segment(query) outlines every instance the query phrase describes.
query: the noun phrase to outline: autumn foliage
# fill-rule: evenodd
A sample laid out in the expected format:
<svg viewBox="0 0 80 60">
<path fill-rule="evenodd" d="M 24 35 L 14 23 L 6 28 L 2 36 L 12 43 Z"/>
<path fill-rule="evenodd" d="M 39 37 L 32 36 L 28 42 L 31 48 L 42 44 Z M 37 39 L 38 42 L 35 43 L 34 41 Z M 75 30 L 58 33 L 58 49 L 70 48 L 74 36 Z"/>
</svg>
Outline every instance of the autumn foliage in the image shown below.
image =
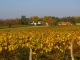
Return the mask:
<svg viewBox="0 0 80 60">
<path fill-rule="evenodd" d="M 29 30 L 31 29 L 24 30 L 20 30 L 10 31 L 0 32 L 0 58 L 3 58 L 7 60 L 12 60 L 13 58 L 15 59 L 19 59 L 28 60 L 29 54 L 29 48 L 32 48 L 32 54 L 33 60 L 35 59 L 39 59 L 44 60 L 44 59 L 51 60 L 49 59 L 53 60 L 64 59 L 68 59 L 66 60 L 70 59 L 70 48 L 71 50 L 70 44 L 73 43 L 74 47 L 74 51 L 73 49 L 75 56 L 76 57 L 80 57 L 79 53 L 80 51 L 80 31 L 70 31 L 72 30 L 68 31 L 53 31 L 53 28 L 48 28 L 50 29 L 46 28 L 42 28 L 40 29 L 33 29 Z"/>
</svg>

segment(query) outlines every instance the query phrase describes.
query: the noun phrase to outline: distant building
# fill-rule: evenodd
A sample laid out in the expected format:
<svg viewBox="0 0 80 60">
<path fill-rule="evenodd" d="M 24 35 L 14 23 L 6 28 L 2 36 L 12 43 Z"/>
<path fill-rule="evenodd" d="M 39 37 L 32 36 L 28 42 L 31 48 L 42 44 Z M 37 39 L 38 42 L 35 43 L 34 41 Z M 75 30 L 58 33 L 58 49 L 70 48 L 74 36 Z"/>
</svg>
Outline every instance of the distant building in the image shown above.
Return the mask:
<svg viewBox="0 0 80 60">
<path fill-rule="evenodd" d="M 70 22 L 58 22 L 58 25 L 72 25 L 72 23 Z"/>
<path fill-rule="evenodd" d="M 42 21 L 38 21 L 37 24 L 42 24 Z"/>
<path fill-rule="evenodd" d="M 38 23 L 38 25 L 42 24 L 42 21 L 33 22 L 35 21 L 31 22 L 32 25 L 37 25 Z"/>
<path fill-rule="evenodd" d="M 46 22 L 46 26 L 49 26 L 48 22 L 47 24 Z"/>
<path fill-rule="evenodd" d="M 76 23 L 76 25 L 80 25 L 80 23 Z"/>
</svg>

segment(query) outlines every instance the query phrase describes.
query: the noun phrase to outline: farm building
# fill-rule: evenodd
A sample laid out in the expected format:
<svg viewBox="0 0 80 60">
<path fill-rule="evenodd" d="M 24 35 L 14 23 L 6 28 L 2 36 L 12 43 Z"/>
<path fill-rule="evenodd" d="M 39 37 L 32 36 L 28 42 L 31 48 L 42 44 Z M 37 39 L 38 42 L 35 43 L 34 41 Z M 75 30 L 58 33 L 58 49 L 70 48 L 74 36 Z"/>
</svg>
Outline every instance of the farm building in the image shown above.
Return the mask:
<svg viewBox="0 0 80 60">
<path fill-rule="evenodd" d="M 58 25 L 72 25 L 72 23 L 70 22 L 58 22 Z"/>
<path fill-rule="evenodd" d="M 80 25 L 80 23 L 76 23 L 76 25 Z"/>
</svg>

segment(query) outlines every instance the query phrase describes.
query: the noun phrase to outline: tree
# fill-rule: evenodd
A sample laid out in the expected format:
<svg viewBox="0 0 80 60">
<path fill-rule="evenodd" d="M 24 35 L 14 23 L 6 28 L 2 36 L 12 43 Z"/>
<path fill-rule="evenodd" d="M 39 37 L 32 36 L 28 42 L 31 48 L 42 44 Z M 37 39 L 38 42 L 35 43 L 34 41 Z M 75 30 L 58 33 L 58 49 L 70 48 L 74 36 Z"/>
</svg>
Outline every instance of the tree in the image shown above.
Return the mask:
<svg viewBox="0 0 80 60">
<path fill-rule="evenodd" d="M 3 25 L 3 21 L 4 20 L 0 19 L 0 25 Z"/>
<path fill-rule="evenodd" d="M 72 22 L 70 23 L 75 24 L 75 20 L 74 17 L 72 17 L 68 16 L 70 17 L 65 17 L 61 18 L 61 21 L 68 22 Z"/>
<path fill-rule="evenodd" d="M 75 21 L 76 23 L 80 23 L 80 17 L 78 17 Z"/>
<path fill-rule="evenodd" d="M 27 18 L 24 16 L 22 16 L 21 19 L 21 23 L 24 25 L 28 25 L 29 21 L 29 18 Z"/>
<path fill-rule="evenodd" d="M 49 16 L 44 16 L 43 18 L 43 22 L 46 22 L 49 18 Z"/>
<path fill-rule="evenodd" d="M 48 18 L 49 20 L 49 16 L 44 16 L 43 19 L 44 25 L 49 26 L 48 22 L 49 22 Z"/>
<path fill-rule="evenodd" d="M 51 17 L 53 20 L 53 25 L 57 25 L 59 21 L 60 23 L 61 19 L 58 17 L 51 16 L 53 17 Z"/>
<path fill-rule="evenodd" d="M 6 24 L 10 27 L 9 28 L 13 27 L 11 26 L 15 24 L 15 23 L 14 19 L 10 19 L 6 20 Z"/>
<path fill-rule="evenodd" d="M 66 22 L 67 22 L 67 21 L 66 17 L 62 17 L 64 18 L 61 18 L 62 23 L 63 21 Z"/>
<path fill-rule="evenodd" d="M 53 25 L 57 25 L 58 23 L 58 21 L 57 20 L 53 20 Z"/>
<path fill-rule="evenodd" d="M 21 20 L 19 18 L 15 18 L 14 20 L 16 25 L 20 25 L 21 24 Z"/>
<path fill-rule="evenodd" d="M 47 21 L 48 25 L 52 25 L 53 24 L 53 20 L 50 16 Z"/>
<path fill-rule="evenodd" d="M 30 22 L 34 23 L 32 24 L 35 25 L 36 25 L 38 21 L 39 20 L 41 19 L 37 16 L 33 16 L 31 17 L 30 18 Z"/>
<path fill-rule="evenodd" d="M 73 23 L 71 24 L 75 24 L 75 22 L 74 17 L 69 17 L 71 16 L 67 17 L 67 21 Z"/>
<path fill-rule="evenodd" d="M 33 16 L 29 18 L 31 19 L 29 20 L 36 22 L 40 19 L 39 18 L 38 16 Z"/>
</svg>

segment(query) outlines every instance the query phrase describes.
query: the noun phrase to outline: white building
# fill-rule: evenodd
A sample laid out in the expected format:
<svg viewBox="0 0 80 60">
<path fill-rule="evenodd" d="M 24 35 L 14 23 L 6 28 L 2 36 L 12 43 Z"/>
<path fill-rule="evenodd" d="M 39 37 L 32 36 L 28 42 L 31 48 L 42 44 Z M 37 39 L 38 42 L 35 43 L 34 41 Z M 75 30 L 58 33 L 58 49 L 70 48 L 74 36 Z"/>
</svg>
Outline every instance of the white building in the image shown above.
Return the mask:
<svg viewBox="0 0 80 60">
<path fill-rule="evenodd" d="M 42 24 L 42 21 L 34 22 L 34 20 L 31 24 L 35 25 L 40 24 Z"/>
</svg>

